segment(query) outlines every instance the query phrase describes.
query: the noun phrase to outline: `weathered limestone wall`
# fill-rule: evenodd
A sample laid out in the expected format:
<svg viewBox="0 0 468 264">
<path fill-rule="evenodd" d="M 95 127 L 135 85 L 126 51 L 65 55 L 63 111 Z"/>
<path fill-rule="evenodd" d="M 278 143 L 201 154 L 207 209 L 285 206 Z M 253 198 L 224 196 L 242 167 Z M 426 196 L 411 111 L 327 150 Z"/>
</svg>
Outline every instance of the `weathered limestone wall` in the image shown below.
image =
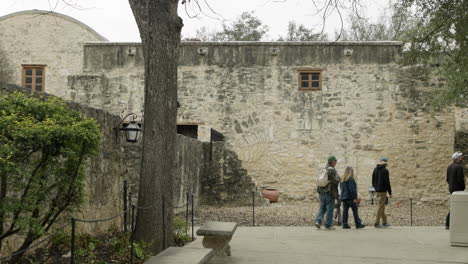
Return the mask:
<svg viewBox="0 0 468 264">
<path fill-rule="evenodd" d="M 182 135 L 177 135 L 176 148 L 176 169 L 173 188 L 174 196 L 173 198 L 174 206 L 178 207 L 184 205 L 186 202 L 186 194 L 187 192 L 195 194 L 198 198 L 200 187 L 200 179 L 205 172 L 205 161 L 207 154 L 204 149 L 202 142 Z M 129 185 L 132 193 L 132 200 L 136 205 L 138 198 L 139 183 L 141 168 L 141 161 L 142 139 L 137 144 L 126 144 L 124 152 L 126 156 L 126 177 L 129 181 Z M 195 207 L 199 203 L 197 198 L 195 201 Z"/>
<path fill-rule="evenodd" d="M 175 207 L 180 207 L 186 204 L 186 196 L 187 192 L 194 194 L 195 208 L 199 204 L 226 204 L 226 203 L 238 205 L 252 203 L 252 193 L 255 189 L 255 184 L 242 166 L 242 163 L 234 152 L 227 149 L 224 142 L 213 142 L 211 147 L 209 142 L 204 142 L 181 135 L 177 135 L 177 147 L 176 176 L 174 180 L 174 195 L 173 199 Z M 137 197 L 139 181 L 141 156 L 141 142 L 138 144 L 126 145 L 125 150 L 126 178 L 128 178 L 130 187 L 133 194 L 133 203 L 137 202 Z M 258 206 L 264 202 L 258 190 L 255 195 Z M 176 211 L 185 211 L 185 207 L 179 209 Z"/>
<path fill-rule="evenodd" d="M 14 84 L 21 85 L 22 64 L 42 64 L 47 65 L 45 69 L 45 92 L 67 99 L 69 94 L 66 86 L 67 80 L 67 76 L 82 72 L 83 64 L 83 43 L 91 41 L 106 41 L 106 39 L 82 23 L 70 17 L 49 11 L 32 10 L 30 11 L 24 11 L 0 17 L 0 48 L 8 55 L 9 67 L 11 67 L 12 77 Z"/>
<path fill-rule="evenodd" d="M 396 196 L 412 196 L 416 199 L 445 201 L 446 197 L 444 174 L 454 148 L 455 126 L 454 112 L 428 113 L 425 109 L 421 93 L 437 83 L 423 80 L 418 72 L 398 65 L 401 54 L 401 42 L 301 43 L 218 43 L 188 42 L 181 45 L 179 64 L 179 122 L 206 124 L 226 135 L 227 147 L 235 152 L 257 184 L 277 188 L 283 193 L 282 197 L 297 201 L 316 197 L 314 177 L 331 153 L 339 158 L 338 171 L 342 173 L 347 165 L 354 167 L 362 194 L 366 196 L 372 170 L 381 156 L 389 156 L 393 188 Z M 116 113 L 142 111 L 143 93 L 143 60 L 140 43 L 87 43 L 85 47 L 84 74 L 69 77 L 70 97 L 78 101 Z M 297 70 L 301 68 L 319 68 L 323 70 L 323 87 L 321 91 L 299 91 Z"/>
<path fill-rule="evenodd" d="M 200 203 L 204 204 L 219 205 L 252 205 L 253 194 L 257 205 L 267 204 L 261 196 L 260 191 L 250 176 L 235 152 L 227 148 L 224 142 L 213 142 L 212 146 L 208 143 L 204 143 L 205 154 L 207 153 L 205 160 L 205 172 L 201 178 Z"/>
<path fill-rule="evenodd" d="M 142 113 L 144 100 L 144 79 L 143 56 L 140 44 L 130 43 L 88 43 L 84 45 L 85 55 L 83 65 L 84 65 L 83 72 L 78 75 L 72 75 L 68 77 L 68 87 L 66 96 L 72 100 L 96 107 L 116 114 L 133 112 L 138 114 Z"/>
</svg>

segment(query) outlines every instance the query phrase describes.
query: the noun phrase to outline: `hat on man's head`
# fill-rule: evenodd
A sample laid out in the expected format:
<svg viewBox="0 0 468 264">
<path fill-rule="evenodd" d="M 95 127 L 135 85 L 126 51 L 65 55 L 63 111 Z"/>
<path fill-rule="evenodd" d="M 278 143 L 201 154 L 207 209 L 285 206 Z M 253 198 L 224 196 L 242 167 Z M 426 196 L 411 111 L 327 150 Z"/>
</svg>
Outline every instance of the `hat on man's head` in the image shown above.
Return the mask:
<svg viewBox="0 0 468 264">
<path fill-rule="evenodd" d="M 380 160 L 382 162 L 388 162 L 388 158 L 386 157 L 381 157 Z"/>
<path fill-rule="evenodd" d="M 328 162 L 337 161 L 336 157 L 332 155 L 328 157 Z"/>
<path fill-rule="evenodd" d="M 452 156 L 452 159 L 455 160 L 459 158 L 459 157 L 463 155 L 463 153 L 459 151 L 455 152 Z"/>
</svg>

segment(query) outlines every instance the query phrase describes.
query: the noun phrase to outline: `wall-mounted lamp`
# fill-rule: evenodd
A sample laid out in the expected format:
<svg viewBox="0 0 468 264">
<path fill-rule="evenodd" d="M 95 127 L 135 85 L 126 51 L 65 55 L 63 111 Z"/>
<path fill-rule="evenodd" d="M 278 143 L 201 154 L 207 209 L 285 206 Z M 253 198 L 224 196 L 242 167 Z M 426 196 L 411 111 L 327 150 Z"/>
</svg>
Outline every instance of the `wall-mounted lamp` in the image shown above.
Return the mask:
<svg viewBox="0 0 468 264">
<path fill-rule="evenodd" d="M 133 113 L 130 113 L 122 119 L 116 127 L 114 127 L 115 134 L 116 138 L 116 142 L 118 142 L 119 136 L 119 131 L 125 131 L 126 141 L 129 142 L 135 143 L 138 141 L 138 137 L 141 130 L 140 126 L 136 123 L 136 121 L 137 115 Z M 132 117 L 130 123 L 126 126 L 122 126 L 122 124 L 128 117 Z"/>
</svg>

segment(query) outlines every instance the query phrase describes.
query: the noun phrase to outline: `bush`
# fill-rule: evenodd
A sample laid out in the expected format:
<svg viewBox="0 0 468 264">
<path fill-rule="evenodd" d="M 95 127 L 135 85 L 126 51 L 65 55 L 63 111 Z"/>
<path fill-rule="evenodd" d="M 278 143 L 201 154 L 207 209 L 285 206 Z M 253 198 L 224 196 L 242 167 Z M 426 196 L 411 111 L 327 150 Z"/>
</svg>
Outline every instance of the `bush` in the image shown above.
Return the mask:
<svg viewBox="0 0 468 264">
<path fill-rule="evenodd" d="M 78 112 L 68 108 L 64 101 L 54 97 L 46 98 L 32 98 L 18 92 L 0 97 L 0 238 L 0 247 L 3 240 L 12 235 L 19 234 L 24 234 L 24 242 L 17 250 L 23 250 L 49 231 L 53 224 L 59 221 L 61 215 L 65 212 L 72 212 L 82 204 L 84 195 L 85 176 L 83 170 L 84 160 L 96 154 L 101 135 L 95 120 L 84 117 Z"/>
<path fill-rule="evenodd" d="M 186 244 L 191 241 L 191 237 L 188 234 L 189 229 L 186 221 L 180 217 L 179 216 L 175 216 L 174 221 L 174 238 L 176 245 L 181 246 L 185 245 Z"/>
</svg>

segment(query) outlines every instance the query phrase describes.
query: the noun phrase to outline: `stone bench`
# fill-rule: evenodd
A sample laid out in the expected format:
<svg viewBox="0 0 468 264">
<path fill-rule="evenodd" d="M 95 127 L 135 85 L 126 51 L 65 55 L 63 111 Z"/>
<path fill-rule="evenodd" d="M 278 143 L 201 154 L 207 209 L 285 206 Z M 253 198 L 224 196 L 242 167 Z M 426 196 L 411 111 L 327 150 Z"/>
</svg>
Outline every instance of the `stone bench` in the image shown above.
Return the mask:
<svg viewBox="0 0 468 264">
<path fill-rule="evenodd" d="M 199 248 L 175 247 L 169 247 L 157 255 L 152 257 L 143 264 L 200 264 L 207 263 L 213 256 L 213 249 Z"/>
<path fill-rule="evenodd" d="M 211 221 L 206 223 L 197 230 L 197 235 L 204 236 L 202 243 L 205 248 L 210 248 L 214 249 L 214 254 L 217 256 L 223 256 L 225 255 L 230 256 L 231 254 L 229 242 L 230 242 L 235 231 L 237 227 L 237 223 L 231 222 L 223 222 Z"/>
</svg>

